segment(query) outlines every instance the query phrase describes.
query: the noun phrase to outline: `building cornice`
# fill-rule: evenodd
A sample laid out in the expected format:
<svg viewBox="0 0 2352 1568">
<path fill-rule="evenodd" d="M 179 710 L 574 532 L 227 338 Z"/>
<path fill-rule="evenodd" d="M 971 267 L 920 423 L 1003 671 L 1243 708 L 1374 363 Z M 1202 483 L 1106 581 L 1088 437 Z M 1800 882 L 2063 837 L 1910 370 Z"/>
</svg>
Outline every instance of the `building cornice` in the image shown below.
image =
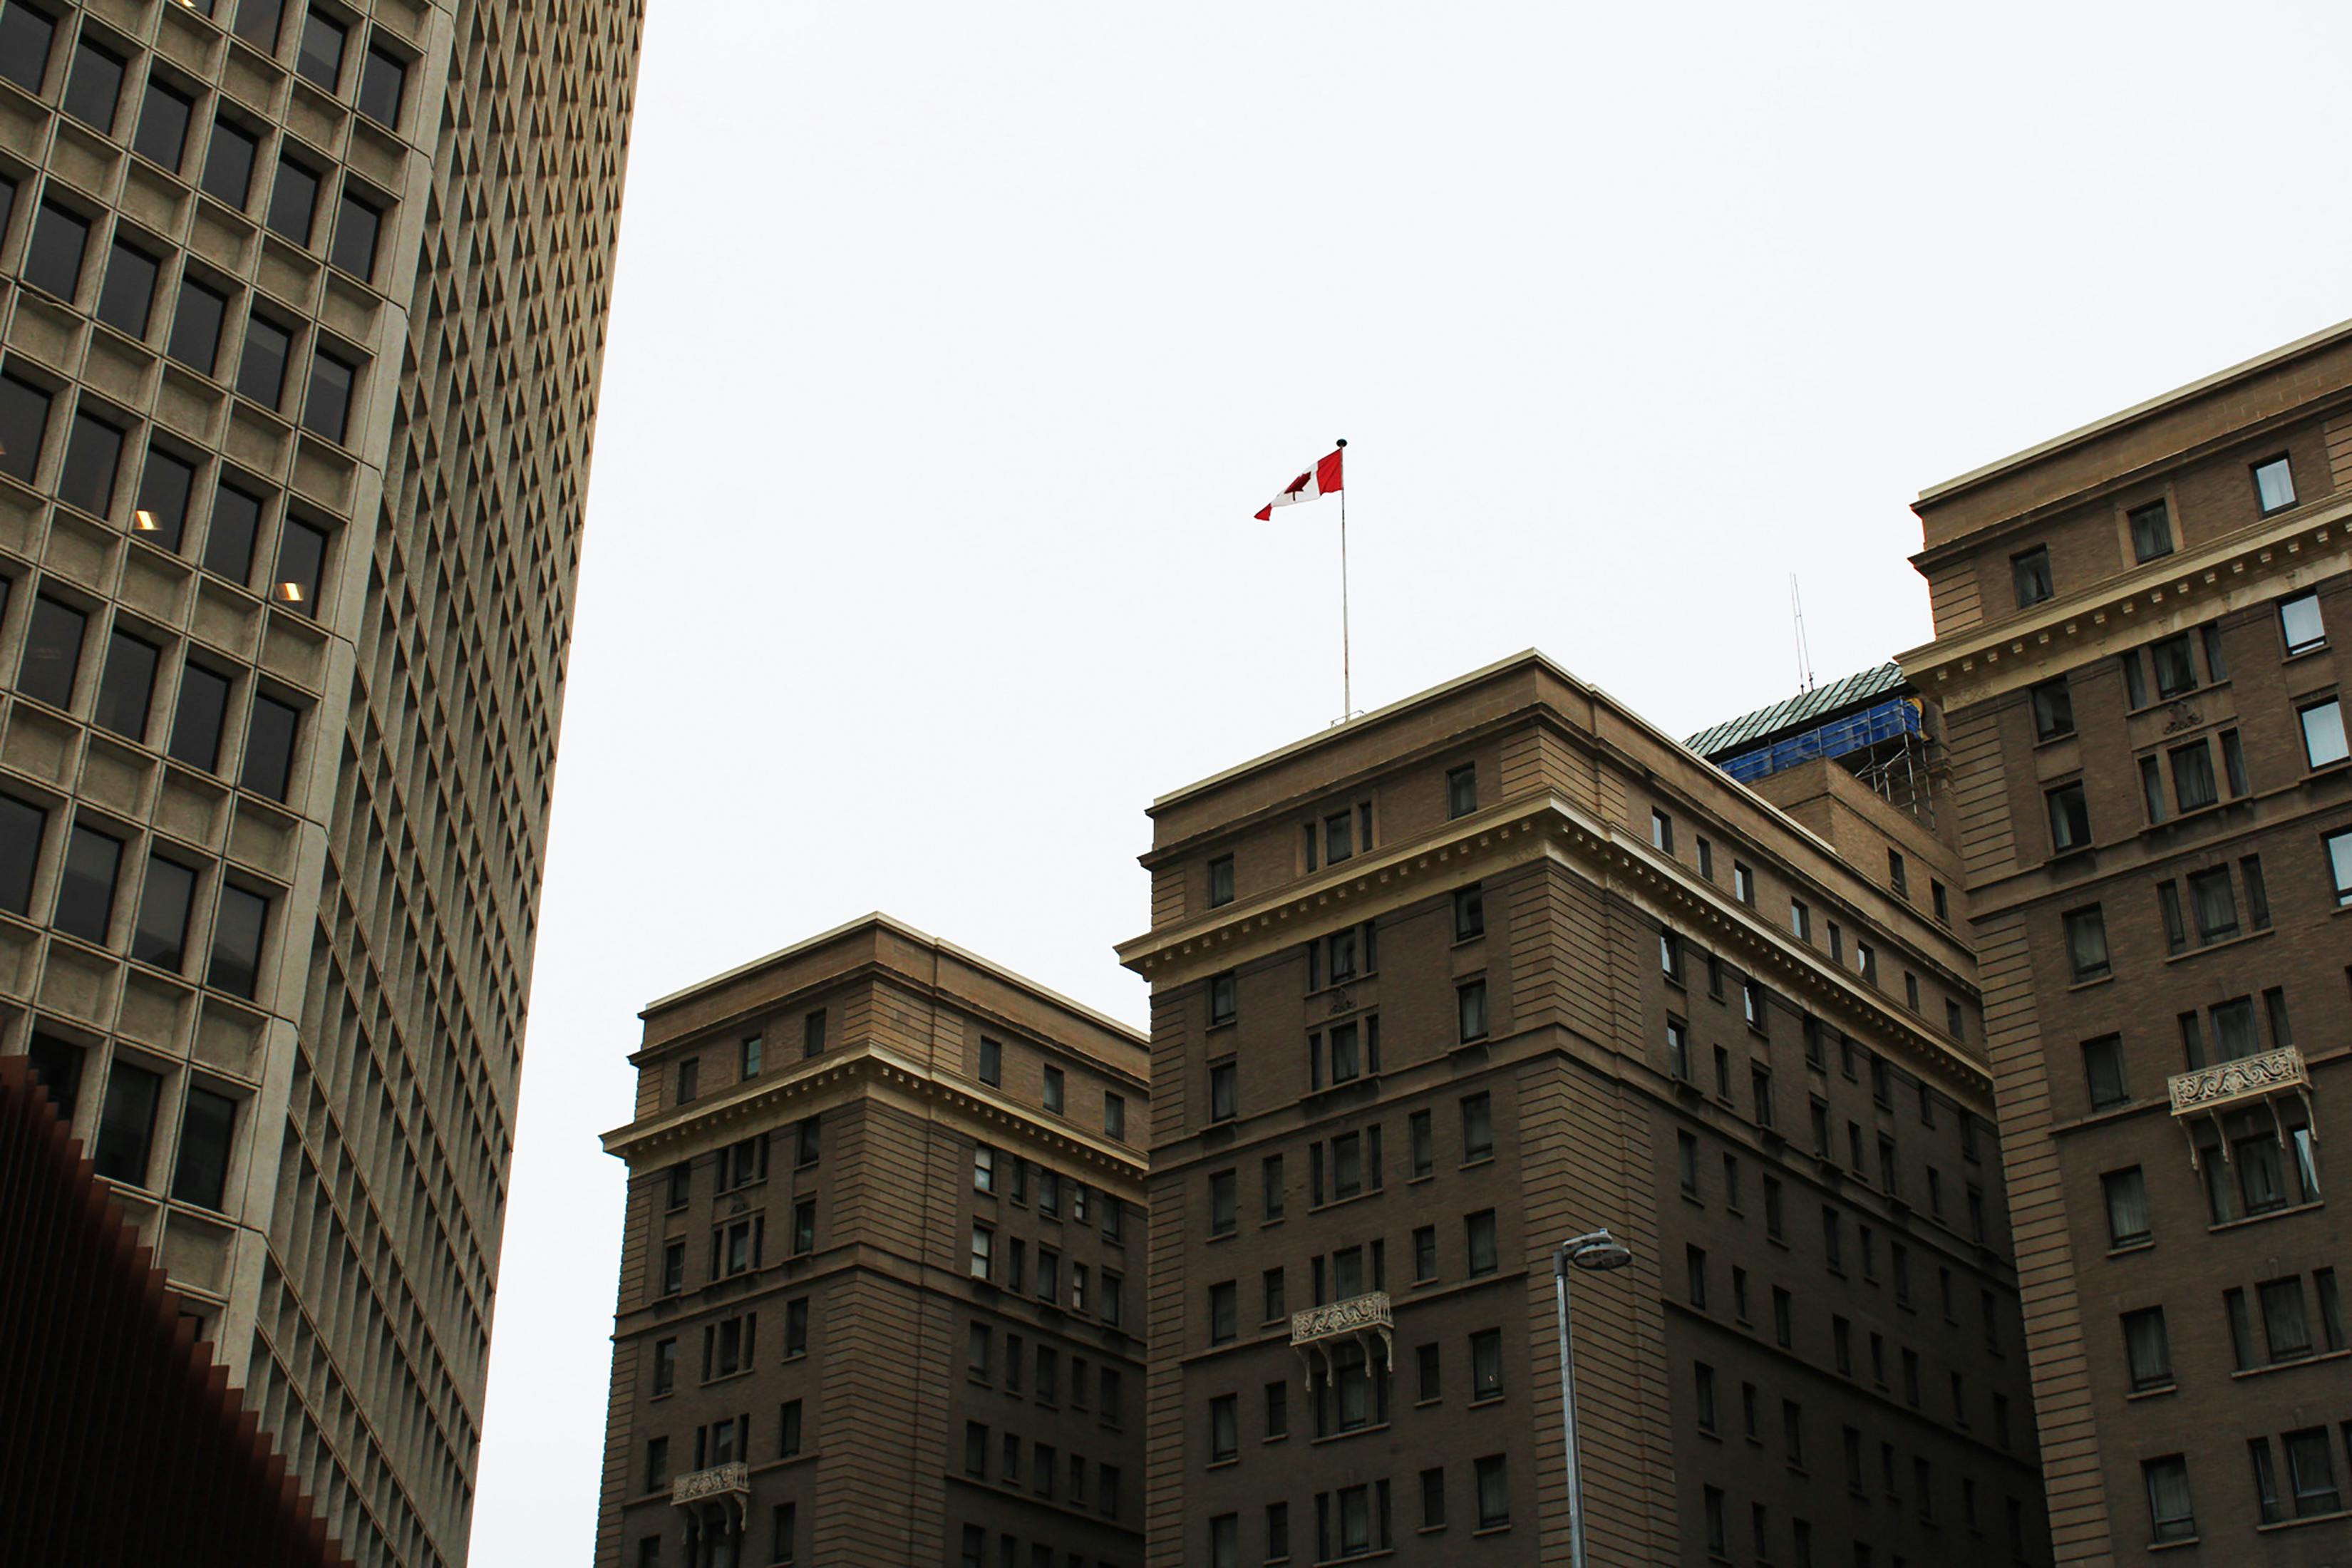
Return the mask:
<svg viewBox="0 0 2352 1568">
<path fill-rule="evenodd" d="M 1117 948 L 1121 962 L 1158 986 L 1180 984 L 1280 952 L 1331 924 L 1349 923 L 1387 908 L 1538 858 L 1553 858 L 1597 882 L 1633 895 L 1667 928 L 1746 959 L 1749 971 L 1816 1013 L 1845 1021 L 1849 1031 L 1899 1045 L 1913 1060 L 1989 1096 L 1992 1083 L 1987 1069 L 1810 947 L 1643 842 L 1594 818 L 1553 792 L 1507 801 L 1448 825 L 1448 832 L 1407 846 L 1357 858 L 1296 885 L 1134 938 Z M 1957 991 L 1975 995 L 1973 980 L 1906 944 L 1905 948 Z"/>
<path fill-rule="evenodd" d="M 631 1164 L 666 1164 L 721 1147 L 856 1097 L 879 1098 L 939 1116 L 984 1142 L 1045 1151 L 1065 1166 L 1078 1166 L 1129 1185 L 1129 1195 L 1139 1197 L 1147 1163 L 1140 1151 L 1071 1127 L 982 1086 L 940 1075 L 898 1052 L 869 1040 L 854 1042 L 797 1065 L 791 1070 L 735 1086 L 730 1089 L 608 1131 L 600 1138 L 605 1152 Z"/>
<path fill-rule="evenodd" d="M 2341 495 L 2292 510 L 2199 548 L 2159 559 L 2077 594 L 2054 598 L 2027 610 L 1898 655 L 1905 675 L 1948 712 L 1962 710 L 2032 683 L 2054 670 L 2072 668 L 2244 603 L 2276 595 L 2302 581 L 2352 568 L 2352 496 Z"/>
</svg>

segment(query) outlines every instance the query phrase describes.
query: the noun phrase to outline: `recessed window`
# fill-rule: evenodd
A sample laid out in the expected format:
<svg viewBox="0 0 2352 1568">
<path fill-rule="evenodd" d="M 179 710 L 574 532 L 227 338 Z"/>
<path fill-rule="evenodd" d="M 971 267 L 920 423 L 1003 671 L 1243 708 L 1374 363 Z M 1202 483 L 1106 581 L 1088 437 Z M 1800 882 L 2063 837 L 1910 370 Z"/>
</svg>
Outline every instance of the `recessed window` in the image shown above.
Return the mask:
<svg viewBox="0 0 2352 1568">
<path fill-rule="evenodd" d="M 1210 1023 L 1213 1027 L 1233 1023 L 1237 1016 L 1237 980 L 1234 972 L 1228 971 L 1213 976 L 1208 985 Z"/>
<path fill-rule="evenodd" d="M 160 265 L 152 256 L 118 238 L 111 248 L 97 310 L 99 320 L 132 338 L 143 339 L 147 331 Z"/>
<path fill-rule="evenodd" d="M 2078 781 L 2061 785 L 2047 792 L 2045 796 L 2053 852 L 2064 853 L 2088 847 L 2091 841 L 2091 825 L 2083 784 Z"/>
<path fill-rule="evenodd" d="M 1059 1115 L 1064 1112 L 1066 1100 L 1066 1083 L 1064 1068 L 1047 1064 L 1042 1070 L 1042 1102 L 1044 1110 Z"/>
<path fill-rule="evenodd" d="M 1457 987 L 1457 1008 L 1460 1040 L 1465 1043 L 1485 1038 L 1488 1033 L 1487 988 L 1485 980 L 1476 980 Z"/>
<path fill-rule="evenodd" d="M 2326 646 L 2326 635 L 2319 597 L 2315 592 L 2307 592 L 2279 601 L 2278 611 L 2285 651 L 2289 658 Z"/>
<path fill-rule="evenodd" d="M 2048 548 L 2038 546 L 2012 557 L 2011 562 L 2016 602 L 2020 608 L 2028 607 L 2053 597 L 2054 586 Z"/>
<path fill-rule="evenodd" d="M 2077 982 L 2103 977 L 2112 971 L 2102 906 L 2095 905 L 2065 913 L 2063 921 L 2072 976 Z"/>
<path fill-rule="evenodd" d="M 1756 900 L 1756 885 L 1754 872 L 1743 863 L 1735 862 L 1733 872 L 1734 893 L 1740 902 L 1753 906 Z"/>
<path fill-rule="evenodd" d="M 266 220 L 268 228 L 300 246 L 309 246 L 320 182 L 319 174 L 296 160 L 280 155 Z"/>
<path fill-rule="evenodd" d="M 156 646 L 117 626 L 110 635 L 92 718 L 98 725 L 138 742 L 144 739 L 160 652 Z"/>
<path fill-rule="evenodd" d="M 290 331 L 257 313 L 249 318 L 244 350 L 240 359 L 236 384 L 238 394 L 275 409 L 281 398 L 292 340 Z"/>
<path fill-rule="evenodd" d="M 71 302 L 78 290 L 89 228 L 88 222 L 69 210 L 45 201 L 40 206 L 20 267 L 24 282 Z"/>
<path fill-rule="evenodd" d="M 29 914 L 33 885 L 47 821 L 47 813 L 42 808 L 5 795 L 0 795 L 0 907 L 18 915 Z"/>
<path fill-rule="evenodd" d="M 247 999 L 254 998 L 269 911 L 269 900 L 235 885 L 223 885 L 215 915 L 207 979 L 209 984 Z"/>
<path fill-rule="evenodd" d="M 26 639 L 16 686 L 20 692 L 61 709 L 70 706 L 88 618 L 82 612 L 45 595 L 37 597 L 26 628 Z"/>
<path fill-rule="evenodd" d="M 266 53 L 274 53 L 279 33 L 283 12 L 283 0 L 235 0 L 236 10 L 233 26 L 236 36 Z"/>
<path fill-rule="evenodd" d="M 346 184 L 341 199 L 330 258 L 333 265 L 363 279 L 373 279 L 383 213 L 383 205 L 360 194 L 352 185 Z"/>
<path fill-rule="evenodd" d="M 169 357 L 208 376 L 215 373 L 228 300 L 223 293 L 194 279 L 184 277 L 165 351 Z"/>
<path fill-rule="evenodd" d="M 1509 1498 L 1506 1458 L 1500 1454 L 1478 1458 L 1475 1464 L 1479 1526 L 1481 1530 L 1501 1529 L 1508 1525 L 1510 1517 Z"/>
<path fill-rule="evenodd" d="M 305 16 L 296 64 L 297 73 L 331 94 L 338 88 L 348 29 L 320 12 L 314 1 Z"/>
<path fill-rule="evenodd" d="M 1211 908 L 1219 907 L 1234 901 L 1235 895 L 1234 856 L 1226 855 L 1211 859 L 1208 866 L 1208 900 Z"/>
<path fill-rule="evenodd" d="M 123 441 L 121 429 L 84 409 L 77 412 L 71 426 L 64 465 L 57 485 L 61 500 L 100 517 L 110 513 Z"/>
<path fill-rule="evenodd" d="M 306 429 L 340 444 L 345 441 L 357 370 L 353 364 L 322 348 L 314 353 L 311 373 L 303 406 L 302 423 Z"/>
<path fill-rule="evenodd" d="M 2075 729 L 2069 680 L 2063 676 L 2036 685 L 2032 689 L 2032 706 L 2037 740 L 2048 740 L 2073 733 Z"/>
<path fill-rule="evenodd" d="M 186 136 L 193 114 L 192 100 L 157 79 L 151 71 L 142 99 L 138 127 L 132 144 L 133 152 L 176 173 L 184 154 Z"/>
<path fill-rule="evenodd" d="M 2298 709 L 2298 713 L 2307 761 L 2311 767 L 2317 768 L 2345 760 L 2347 754 L 2347 741 L 2339 700 L 2330 699 Z"/>
<path fill-rule="evenodd" d="M 10 0 L 0 7 L 0 74 L 37 96 L 42 88 L 55 28 L 53 17 L 19 0 Z"/>
<path fill-rule="evenodd" d="M 2127 518 L 2136 560 L 2143 563 L 2172 553 L 2175 548 L 2168 507 L 2162 500 L 2130 510 Z"/>
<path fill-rule="evenodd" d="M 1473 813 L 1477 807 L 1476 769 L 1475 764 L 1462 764 L 1452 769 L 1445 774 L 1448 819 L 1457 818 Z"/>
<path fill-rule="evenodd" d="M 2182 813 L 2196 810 L 2219 803 L 2218 786 L 2209 743 L 2201 739 L 2169 752 L 2176 805 Z"/>
<path fill-rule="evenodd" d="M 236 1100 L 206 1089 L 191 1086 L 187 1092 L 171 1193 L 173 1199 L 216 1211 L 223 1209 L 237 1106 Z"/>
<path fill-rule="evenodd" d="M 1237 1082 L 1235 1063 L 1230 1061 L 1212 1065 L 1209 1069 L 1209 1085 L 1210 1096 L 1209 1117 L 1212 1121 L 1231 1121 L 1237 1115 Z"/>
<path fill-rule="evenodd" d="M 2325 836 L 2322 840 L 2328 865 L 2328 871 L 2337 908 L 2352 907 L 2352 829 L 2345 829 Z"/>
<path fill-rule="evenodd" d="M 2149 650 L 2154 668 L 2158 699 L 2168 700 L 2186 695 L 2199 687 L 2191 637 L 2184 633 L 2160 639 L 2152 645 Z"/>
<path fill-rule="evenodd" d="M 192 661 L 184 665 L 167 752 L 173 758 L 208 773 L 217 766 L 219 745 L 231 688 L 230 679 Z"/>
<path fill-rule="evenodd" d="M 111 922 L 122 847 L 120 839 L 82 824 L 75 824 L 68 836 L 68 847 L 51 921 L 56 929 L 93 943 L 104 944 Z"/>
<path fill-rule="evenodd" d="M 47 428 L 51 402 L 50 394 L 12 376 L 0 375 L 0 471 L 29 485 L 35 479 Z"/>
<path fill-rule="evenodd" d="M 982 1082 L 991 1086 L 1001 1086 L 1003 1079 L 1003 1055 L 1001 1044 L 992 1038 L 982 1037 L 980 1043 L 979 1062 L 979 1076 Z"/>
<path fill-rule="evenodd" d="M 1482 886 L 1475 884 L 1467 888 L 1457 889 L 1453 897 L 1454 916 L 1454 937 L 1457 942 L 1469 940 L 1484 935 L 1486 929 Z"/>
<path fill-rule="evenodd" d="M 380 47 L 370 47 L 362 68 L 357 100 L 358 110 L 388 128 L 396 128 L 404 98 L 407 67 L 402 59 Z"/>
<path fill-rule="evenodd" d="M 102 134 L 110 134 L 114 127 L 125 70 L 123 59 L 97 45 L 86 35 L 78 44 L 61 106 L 67 113 L 97 129 Z"/>
<path fill-rule="evenodd" d="M 2152 1235 L 2142 1170 L 2138 1165 L 2104 1174 L 2101 1179 L 2112 1247 L 2123 1247 L 2148 1240 Z"/>
<path fill-rule="evenodd" d="M 2130 1098 L 2126 1071 L 2121 1036 L 2111 1035 L 2083 1042 L 2082 1050 L 2089 1099 L 2094 1110 L 2104 1110 L 2127 1103 Z"/>
<path fill-rule="evenodd" d="M 1126 1103 L 1122 1095 L 1108 1092 L 1104 1095 L 1104 1130 L 1107 1135 L 1119 1142 L 1126 1141 Z"/>
<path fill-rule="evenodd" d="M 249 195 L 257 149 L 257 138 L 226 120 L 216 120 L 213 128 L 201 184 L 205 193 L 242 212 Z"/>
<path fill-rule="evenodd" d="M 163 1087 L 161 1075 L 117 1058 L 110 1072 L 92 1156 L 93 1165 L 99 1176 L 135 1186 L 145 1186 L 152 1149 L 154 1123 Z"/>
<path fill-rule="evenodd" d="M 2260 510 L 2264 515 L 2293 506 L 2297 499 L 2290 461 L 2284 454 L 2252 465 L 2252 477 Z"/>
<path fill-rule="evenodd" d="M 316 616 L 328 536 L 320 529 L 289 516 L 284 523 L 271 595 L 273 599 L 309 616 Z"/>
<path fill-rule="evenodd" d="M 281 803 L 287 798 L 299 716 L 297 709 L 265 695 L 254 699 L 240 783 L 245 788 Z"/>
<path fill-rule="evenodd" d="M 1651 840 L 1653 847 L 1667 855 L 1674 854 L 1674 825 L 1671 817 L 1664 811 L 1654 808 L 1651 814 Z"/>
<path fill-rule="evenodd" d="M 1465 1216 L 1465 1250 L 1469 1275 L 1476 1277 L 1496 1272 L 1500 1268 L 1495 1210 L 1487 1209 Z"/>
</svg>

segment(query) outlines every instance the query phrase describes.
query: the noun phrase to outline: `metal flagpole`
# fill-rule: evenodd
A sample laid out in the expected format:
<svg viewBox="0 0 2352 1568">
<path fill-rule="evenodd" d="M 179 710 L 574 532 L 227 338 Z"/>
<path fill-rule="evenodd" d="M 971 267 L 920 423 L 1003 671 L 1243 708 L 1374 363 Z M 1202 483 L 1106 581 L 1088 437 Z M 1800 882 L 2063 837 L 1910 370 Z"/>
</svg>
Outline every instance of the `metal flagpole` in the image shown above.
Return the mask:
<svg viewBox="0 0 2352 1568">
<path fill-rule="evenodd" d="M 1352 717 L 1351 659 L 1349 634 L 1346 509 L 1346 486 L 1343 457 L 1340 492 L 1340 546 L 1342 571 L 1343 647 L 1343 723 Z M 1335 445 L 1343 455 L 1347 441 L 1339 437 Z"/>
</svg>

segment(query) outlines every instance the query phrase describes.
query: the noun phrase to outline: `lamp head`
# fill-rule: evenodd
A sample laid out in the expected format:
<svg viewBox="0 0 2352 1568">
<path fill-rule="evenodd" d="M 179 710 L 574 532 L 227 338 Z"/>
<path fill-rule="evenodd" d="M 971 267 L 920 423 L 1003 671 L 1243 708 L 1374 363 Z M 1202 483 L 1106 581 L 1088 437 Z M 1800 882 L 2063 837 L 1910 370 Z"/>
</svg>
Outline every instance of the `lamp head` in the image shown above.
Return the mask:
<svg viewBox="0 0 2352 1568">
<path fill-rule="evenodd" d="M 1570 1250 L 1570 1261 L 1578 1268 L 1589 1271 L 1610 1271 L 1628 1266 L 1633 1261 L 1631 1251 L 1603 1230 L 1595 1234 Z"/>
</svg>

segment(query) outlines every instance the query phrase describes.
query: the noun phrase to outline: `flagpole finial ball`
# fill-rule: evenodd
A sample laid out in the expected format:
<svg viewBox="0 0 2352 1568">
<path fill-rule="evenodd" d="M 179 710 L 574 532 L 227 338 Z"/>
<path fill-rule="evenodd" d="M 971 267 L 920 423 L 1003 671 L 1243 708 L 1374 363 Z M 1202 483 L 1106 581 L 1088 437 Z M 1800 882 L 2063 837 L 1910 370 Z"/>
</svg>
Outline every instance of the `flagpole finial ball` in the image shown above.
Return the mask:
<svg viewBox="0 0 2352 1568">
<path fill-rule="evenodd" d="M 1339 438 L 1335 442 L 1338 447 L 1343 448 L 1349 444 L 1345 438 Z"/>
</svg>

